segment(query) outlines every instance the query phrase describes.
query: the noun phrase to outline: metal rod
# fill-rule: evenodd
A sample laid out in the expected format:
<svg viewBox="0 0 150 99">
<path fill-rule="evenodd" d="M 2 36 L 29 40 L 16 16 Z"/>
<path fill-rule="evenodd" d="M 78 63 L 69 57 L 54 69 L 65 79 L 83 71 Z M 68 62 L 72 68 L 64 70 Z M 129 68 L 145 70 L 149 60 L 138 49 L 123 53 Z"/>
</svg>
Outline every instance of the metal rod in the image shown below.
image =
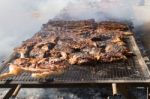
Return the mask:
<svg viewBox="0 0 150 99">
<path fill-rule="evenodd" d="M 117 87 L 116 83 L 112 83 L 112 91 L 113 95 L 117 95 L 118 94 L 117 91 Z"/>
<path fill-rule="evenodd" d="M 10 99 L 10 98 L 14 92 L 17 86 L 13 87 L 6 93 L 6 95 L 2 98 L 5 99 Z"/>
<path fill-rule="evenodd" d="M 19 84 L 16 88 L 11 97 L 14 98 L 16 97 L 21 87 L 21 84 Z"/>
<path fill-rule="evenodd" d="M 147 99 L 150 99 L 150 94 L 149 91 L 150 93 L 150 88 L 148 86 L 147 88 Z"/>
</svg>

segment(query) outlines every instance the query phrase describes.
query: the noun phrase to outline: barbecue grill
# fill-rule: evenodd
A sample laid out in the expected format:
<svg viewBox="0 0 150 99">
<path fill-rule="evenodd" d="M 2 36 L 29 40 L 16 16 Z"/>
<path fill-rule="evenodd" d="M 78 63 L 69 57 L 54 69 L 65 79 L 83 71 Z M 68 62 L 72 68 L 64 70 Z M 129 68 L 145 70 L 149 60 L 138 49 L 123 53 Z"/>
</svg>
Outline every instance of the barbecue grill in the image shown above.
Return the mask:
<svg viewBox="0 0 150 99">
<path fill-rule="evenodd" d="M 108 63 L 100 63 L 87 66 L 79 66 L 73 65 L 63 72 L 63 74 L 53 75 L 44 79 L 50 79 L 57 82 L 57 81 L 59 82 L 63 81 L 64 82 L 68 82 L 72 83 L 73 82 L 79 83 L 92 82 L 90 83 L 99 82 L 103 82 L 101 83 L 108 82 L 125 82 L 146 81 L 150 78 L 150 74 L 146 65 L 135 42 L 135 40 L 132 35 L 128 38 L 126 38 L 128 42 L 129 43 L 127 43 L 131 51 L 132 50 L 135 54 L 135 55 L 127 60 L 123 61 L 114 62 Z M 30 74 L 28 73 L 23 73 L 22 75 L 14 77 L 10 77 L 1 81 L 0 84 L 4 83 L 9 80 L 13 80 L 8 84 L 15 83 L 29 83 L 41 80 L 42 79 L 37 79 L 30 77 Z M 3 67 L 0 72 L 0 73 L 4 73 L 8 71 L 8 66 L 3 66 Z M 16 57 L 15 53 L 14 56 L 13 55 L 12 60 L 15 59 L 15 55 Z"/>
<path fill-rule="evenodd" d="M 113 83 L 113 87 L 116 88 L 116 83 L 119 84 L 119 83 L 124 84 L 129 84 L 140 85 L 144 83 L 148 84 L 150 81 L 150 73 L 146 64 L 144 60 L 136 43 L 134 36 L 130 36 L 126 38 L 127 43 L 130 50 L 134 52 L 135 55 L 133 57 L 126 59 L 128 60 L 115 62 L 109 63 L 100 63 L 87 66 L 79 66 L 73 65 L 71 66 L 61 74 L 53 75 L 49 77 L 41 79 L 32 78 L 29 73 L 24 73 L 18 76 L 8 78 L 0 81 L 0 87 L 6 88 L 7 87 L 12 87 L 14 88 L 10 90 L 6 97 L 7 97 L 11 96 L 14 91 L 12 91 L 16 88 L 19 90 L 20 87 L 28 88 L 47 87 L 68 87 L 87 86 L 93 86 L 103 84 L 108 85 Z M 8 71 L 8 67 L 7 64 L 12 61 L 16 58 L 16 54 L 14 52 L 9 59 L 4 63 L 0 70 L 0 73 L 4 73 Z M 16 93 L 18 92 L 16 91 L 15 91 Z"/>
</svg>

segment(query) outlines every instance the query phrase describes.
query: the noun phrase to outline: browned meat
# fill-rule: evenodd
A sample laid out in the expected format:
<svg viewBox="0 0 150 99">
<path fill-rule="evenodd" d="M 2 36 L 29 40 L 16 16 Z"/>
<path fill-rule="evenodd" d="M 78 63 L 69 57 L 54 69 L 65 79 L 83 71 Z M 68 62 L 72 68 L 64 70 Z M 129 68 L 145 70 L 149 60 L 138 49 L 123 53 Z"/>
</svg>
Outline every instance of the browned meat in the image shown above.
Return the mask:
<svg viewBox="0 0 150 99">
<path fill-rule="evenodd" d="M 41 42 L 41 43 L 36 44 L 30 52 L 30 57 L 38 58 L 36 57 L 42 58 L 49 57 L 49 53 L 48 55 L 49 50 L 50 50 L 56 45 L 54 43 L 50 43 L 49 41 L 49 43 L 45 42 Z"/>
<path fill-rule="evenodd" d="M 92 19 L 88 20 L 83 20 L 75 21 L 71 21 L 57 20 L 59 21 L 55 20 L 57 21 L 51 20 L 49 21 L 47 25 L 48 27 L 50 25 L 54 27 L 67 27 L 67 29 L 68 29 L 83 28 L 81 29 L 85 28 L 89 28 L 87 27 L 93 28 L 95 25 L 95 21 Z"/>
<path fill-rule="evenodd" d="M 115 57 L 117 57 L 116 61 L 117 60 L 121 59 L 129 54 L 129 50 L 126 45 L 124 41 L 127 35 L 128 36 L 133 34 L 129 31 L 129 26 L 125 24 L 117 22 L 112 22 L 108 21 L 100 22 L 98 23 L 93 20 L 70 21 L 56 20 L 57 21 L 50 20 L 47 24 L 43 25 L 43 27 L 41 31 L 36 34 L 30 39 L 24 42 L 24 43 L 17 51 L 21 54 L 22 58 L 24 54 L 28 51 L 29 53 L 29 57 L 40 58 L 50 57 L 57 58 L 62 58 L 68 60 L 68 61 L 76 59 L 79 61 L 84 59 L 84 63 L 93 60 L 97 61 L 97 60 L 106 62 L 111 60 L 115 62 Z M 27 50 L 28 46 L 32 46 L 30 50 Z M 74 62 L 77 64 L 83 62 Z M 81 58 L 84 57 L 86 58 Z"/>
<path fill-rule="evenodd" d="M 42 41 L 43 40 L 39 37 L 34 37 L 25 41 L 23 41 L 23 44 L 19 47 L 15 48 L 14 51 L 18 53 L 19 55 L 20 53 L 20 58 L 29 57 L 29 54 L 31 50 L 32 50 L 35 45 Z"/>
<path fill-rule="evenodd" d="M 12 63 L 9 65 L 9 73 L 5 73 L 1 75 L 0 74 L 0 79 L 2 79 L 10 76 L 17 75 L 18 75 L 24 72 L 28 72 L 32 73 L 32 77 L 41 78 L 54 74 L 62 73 L 63 70 L 69 66 L 69 64 L 64 59 L 54 58 L 20 58 L 18 59 L 17 59 Z"/>
<path fill-rule="evenodd" d="M 117 22 L 103 21 L 105 22 L 100 22 L 98 25 L 99 28 L 107 30 L 119 30 L 124 31 L 129 30 L 129 26 L 125 24 Z"/>
<path fill-rule="evenodd" d="M 101 55 L 103 56 L 100 58 L 103 58 L 99 60 L 101 61 L 108 62 L 116 61 L 115 60 L 127 59 L 126 55 L 128 54 L 129 50 L 127 49 L 128 48 L 122 45 L 119 45 L 116 43 L 117 44 L 111 43 L 107 45 L 105 49 L 105 53 Z"/>
<path fill-rule="evenodd" d="M 93 56 L 87 53 L 79 52 L 78 53 L 74 53 L 70 54 L 69 58 L 70 56 L 69 61 L 69 63 L 72 64 L 77 64 L 81 65 L 82 64 L 94 63 L 94 59 L 95 60 Z"/>
<path fill-rule="evenodd" d="M 126 41 L 125 41 L 128 36 L 133 35 L 131 31 L 129 30 L 129 26 L 125 24 L 116 22 L 108 22 L 110 21 L 102 22 L 96 22 L 93 20 L 68 21 L 66 21 L 60 20 L 56 21 L 50 20 L 47 24 L 43 25 L 43 27 L 41 31 L 35 34 L 32 38 L 25 41 L 24 40 L 23 44 L 19 47 L 14 50 L 20 54 L 20 58 L 15 60 L 11 65 L 10 63 L 10 72 L 5 74 L 2 78 L 9 76 L 14 75 L 20 74 L 22 71 L 35 73 L 31 75 L 34 77 L 44 77 L 48 75 L 50 75 L 54 73 L 54 71 L 62 71 L 71 64 L 75 64 L 79 65 L 92 63 L 103 62 L 111 62 L 120 60 L 127 59 L 132 53 L 127 46 Z"/>
<path fill-rule="evenodd" d="M 36 64 L 38 60 L 41 60 L 39 58 L 33 59 L 35 58 L 21 58 L 17 59 L 12 63 L 15 64 L 21 67 L 34 67 L 32 68 L 36 67 Z"/>
<path fill-rule="evenodd" d="M 86 47 L 82 49 L 82 52 L 89 54 L 90 57 L 91 55 L 93 59 L 93 56 L 95 61 L 100 59 L 102 51 L 102 49 L 101 48 L 93 47 Z"/>
<path fill-rule="evenodd" d="M 49 69 L 55 71 L 57 71 L 59 69 L 63 69 L 67 67 L 68 67 L 69 64 L 67 63 L 68 62 L 63 59 L 57 58 L 47 58 L 43 60 L 42 60 L 37 63 L 37 68 L 44 69 Z"/>
</svg>

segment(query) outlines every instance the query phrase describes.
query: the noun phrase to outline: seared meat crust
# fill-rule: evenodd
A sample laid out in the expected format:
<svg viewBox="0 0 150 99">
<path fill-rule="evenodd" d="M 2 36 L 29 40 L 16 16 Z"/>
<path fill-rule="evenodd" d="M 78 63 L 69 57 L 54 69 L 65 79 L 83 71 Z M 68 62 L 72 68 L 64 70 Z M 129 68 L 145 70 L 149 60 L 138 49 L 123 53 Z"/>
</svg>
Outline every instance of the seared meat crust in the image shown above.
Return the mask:
<svg viewBox="0 0 150 99">
<path fill-rule="evenodd" d="M 108 21 L 102 22 L 96 22 L 93 20 L 70 21 L 65 21 L 61 20 L 55 21 L 51 20 L 46 24 L 44 24 L 41 30 L 32 37 L 32 38 L 25 41 L 23 43 L 20 47 L 15 48 L 15 50 L 19 55 L 20 53 L 20 58 L 17 59 L 13 61 L 10 65 L 10 72 L 0 76 L 0 79 L 8 76 L 17 75 L 25 71 L 26 72 L 31 72 L 33 77 L 44 77 L 52 74 L 57 71 L 57 73 L 61 71 L 62 71 L 69 66 L 71 66 L 68 64 L 76 64 L 78 65 L 101 62 L 111 62 L 115 61 L 124 60 L 128 58 L 132 53 L 127 46 L 126 42 L 125 41 L 127 36 L 133 35 L 131 34 L 133 33 L 129 30 L 129 26 L 125 24 L 117 22 L 112 22 Z"/>
</svg>

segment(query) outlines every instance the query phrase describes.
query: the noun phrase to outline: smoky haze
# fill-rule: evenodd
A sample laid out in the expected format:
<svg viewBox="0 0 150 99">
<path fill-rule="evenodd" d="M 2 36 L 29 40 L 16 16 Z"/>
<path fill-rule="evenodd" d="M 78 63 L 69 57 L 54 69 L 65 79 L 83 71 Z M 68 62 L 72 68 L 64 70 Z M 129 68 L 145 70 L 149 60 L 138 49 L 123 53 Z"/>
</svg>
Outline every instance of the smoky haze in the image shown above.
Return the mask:
<svg viewBox="0 0 150 99">
<path fill-rule="evenodd" d="M 68 2 L 63 2 L 63 0 L 58 0 L 53 2 L 52 0 L 12 0 L 0 0 L 0 57 L 7 55 L 11 52 L 12 52 L 14 47 L 18 46 L 22 41 L 27 39 L 28 38 L 29 38 L 41 28 L 42 23 L 46 23 L 48 20 L 49 19 L 53 18 L 66 4 Z"/>
<path fill-rule="evenodd" d="M 73 20 L 85 19 L 89 19 L 94 18 L 94 19 L 99 21 L 104 20 L 116 19 L 123 20 L 131 20 L 135 23 L 141 23 L 144 21 L 140 19 L 139 18 L 138 22 L 135 15 L 139 15 L 140 14 L 135 14 L 135 6 L 140 4 L 143 0 L 64 0 L 35 0 L 1 0 L 0 3 L 0 56 L 4 56 L 13 51 L 13 48 L 19 45 L 22 41 L 27 39 L 28 38 L 29 38 L 38 31 L 40 30 L 42 24 L 47 22 L 50 19 L 56 18 L 69 20 L 75 19 Z M 138 12 L 141 13 L 141 11 Z"/>
</svg>

